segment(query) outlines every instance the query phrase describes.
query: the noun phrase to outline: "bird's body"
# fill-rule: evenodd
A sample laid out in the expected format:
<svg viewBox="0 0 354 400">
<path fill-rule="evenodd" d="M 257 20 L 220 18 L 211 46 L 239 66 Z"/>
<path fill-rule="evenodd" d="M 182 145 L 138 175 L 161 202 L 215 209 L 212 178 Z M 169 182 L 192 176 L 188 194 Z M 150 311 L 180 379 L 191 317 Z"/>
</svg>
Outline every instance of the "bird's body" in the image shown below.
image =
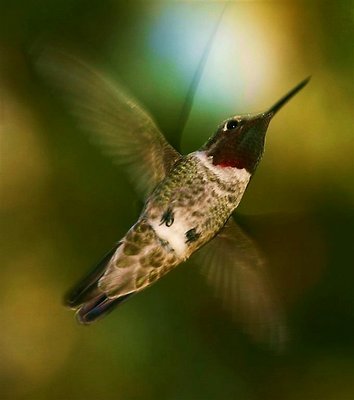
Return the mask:
<svg viewBox="0 0 354 400">
<path fill-rule="evenodd" d="M 280 307 L 276 304 L 268 282 L 261 258 L 252 243 L 231 218 L 243 195 L 250 180 L 258 165 L 263 153 L 266 132 L 270 121 L 276 112 L 307 83 L 308 78 L 300 83 L 266 112 L 258 114 L 236 115 L 222 122 L 213 136 L 197 151 L 183 156 L 168 143 L 150 116 L 118 86 L 87 65 L 74 58 L 55 53 L 43 58 L 40 66 L 65 93 L 72 103 L 74 113 L 104 148 L 109 150 L 121 164 L 125 164 L 137 189 L 143 196 L 145 204 L 138 220 L 112 250 L 104 257 L 95 270 L 79 283 L 68 295 L 66 304 L 77 310 L 79 322 L 90 323 L 104 315 L 124 300 L 147 287 L 195 253 L 207 269 L 206 276 L 215 289 L 237 312 L 249 333 L 261 340 L 281 341 L 283 337 Z"/>
<path fill-rule="evenodd" d="M 147 219 L 160 238 L 169 242 L 179 260 L 184 261 L 195 251 L 214 236 L 224 225 L 239 203 L 251 176 L 245 169 L 241 170 L 229 167 L 214 166 L 204 151 L 198 151 L 182 158 L 176 164 L 171 172 L 157 187 L 149 199 L 143 212 L 143 218 Z M 164 221 L 168 215 L 171 221 Z"/>
<path fill-rule="evenodd" d="M 205 153 L 200 151 L 188 155 L 178 160 L 171 172 L 156 188 L 148 199 L 139 219 L 122 240 L 117 250 L 108 264 L 105 272 L 99 281 L 98 285 L 103 291 L 111 296 L 122 296 L 145 288 L 182 262 L 186 260 L 189 256 L 215 236 L 224 225 L 240 201 L 248 183 L 250 175 L 246 170 L 240 170 L 230 167 L 214 166 Z M 121 285 L 116 285 L 117 280 Z"/>
</svg>

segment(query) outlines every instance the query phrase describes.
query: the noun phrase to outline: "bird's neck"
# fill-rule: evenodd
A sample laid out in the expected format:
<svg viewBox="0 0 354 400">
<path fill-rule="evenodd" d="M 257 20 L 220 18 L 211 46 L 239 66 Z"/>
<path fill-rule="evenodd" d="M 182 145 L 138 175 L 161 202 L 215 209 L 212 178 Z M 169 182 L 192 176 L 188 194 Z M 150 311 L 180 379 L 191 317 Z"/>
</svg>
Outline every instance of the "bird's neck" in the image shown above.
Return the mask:
<svg viewBox="0 0 354 400">
<path fill-rule="evenodd" d="M 230 182 L 231 184 L 238 183 L 242 184 L 247 185 L 250 179 L 251 175 L 246 168 L 239 168 L 233 164 L 229 166 L 227 160 L 223 163 L 215 163 L 214 156 L 208 155 L 207 151 L 202 150 L 194 153 L 203 166 L 205 167 L 223 181 Z"/>
</svg>

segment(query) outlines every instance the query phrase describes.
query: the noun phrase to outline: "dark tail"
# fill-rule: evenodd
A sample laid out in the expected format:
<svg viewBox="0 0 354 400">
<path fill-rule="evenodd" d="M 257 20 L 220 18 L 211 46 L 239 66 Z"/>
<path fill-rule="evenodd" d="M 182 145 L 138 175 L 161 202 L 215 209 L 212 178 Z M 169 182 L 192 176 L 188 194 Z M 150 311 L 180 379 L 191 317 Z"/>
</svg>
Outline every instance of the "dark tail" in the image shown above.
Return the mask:
<svg viewBox="0 0 354 400">
<path fill-rule="evenodd" d="M 78 283 L 65 297 L 65 304 L 69 307 L 77 310 L 77 318 L 80 323 L 87 324 L 94 322 L 97 319 L 109 313 L 116 306 L 124 301 L 134 293 L 124 295 L 118 298 L 110 299 L 99 289 L 98 284 L 99 279 L 103 276 L 107 265 L 116 251 L 120 244 L 119 244 L 110 251 L 104 257 L 89 275 Z"/>
<path fill-rule="evenodd" d="M 130 293 L 114 299 L 109 299 L 106 295 L 101 293 L 92 298 L 92 300 L 82 305 L 79 309 L 77 313 L 77 318 L 80 323 L 85 324 L 89 324 L 106 315 L 113 310 L 116 306 L 120 304 L 129 298 L 129 297 L 135 293 Z"/>
</svg>

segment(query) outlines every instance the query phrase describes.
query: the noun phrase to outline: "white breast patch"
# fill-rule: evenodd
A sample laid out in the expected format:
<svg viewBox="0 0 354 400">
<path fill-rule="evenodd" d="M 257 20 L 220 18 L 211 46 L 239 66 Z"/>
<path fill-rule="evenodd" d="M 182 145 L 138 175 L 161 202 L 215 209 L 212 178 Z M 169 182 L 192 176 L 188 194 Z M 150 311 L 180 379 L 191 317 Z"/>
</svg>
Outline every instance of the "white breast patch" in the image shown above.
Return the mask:
<svg viewBox="0 0 354 400">
<path fill-rule="evenodd" d="M 184 258 L 187 248 L 186 238 L 185 233 L 191 228 L 185 220 L 183 215 L 176 209 L 174 215 L 174 222 L 171 226 L 167 227 L 164 222 L 162 225 L 161 222 L 157 220 L 150 220 L 149 222 L 159 238 L 168 242 L 173 249 L 176 253 L 179 258 Z"/>
</svg>

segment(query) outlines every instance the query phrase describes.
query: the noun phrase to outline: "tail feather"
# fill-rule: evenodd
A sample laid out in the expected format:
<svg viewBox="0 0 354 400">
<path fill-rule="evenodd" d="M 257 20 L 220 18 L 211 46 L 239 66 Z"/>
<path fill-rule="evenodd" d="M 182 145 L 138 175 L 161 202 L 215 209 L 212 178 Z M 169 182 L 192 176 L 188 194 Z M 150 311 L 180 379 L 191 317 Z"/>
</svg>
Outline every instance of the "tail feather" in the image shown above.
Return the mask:
<svg viewBox="0 0 354 400">
<path fill-rule="evenodd" d="M 104 273 L 107 265 L 116 251 L 120 244 L 120 243 L 107 253 L 94 269 L 92 272 L 91 272 L 82 280 L 69 291 L 65 297 L 64 302 L 68 307 L 76 309 L 85 302 L 89 302 L 98 295 L 98 289 L 97 285 L 98 281 Z"/>
<path fill-rule="evenodd" d="M 78 310 L 77 314 L 77 318 L 80 323 L 85 324 L 89 324 L 93 322 L 107 314 L 112 311 L 115 307 L 123 302 L 135 293 L 131 293 L 112 299 L 101 293 L 101 294 L 94 298 L 90 301 L 86 303 Z"/>
<path fill-rule="evenodd" d="M 77 318 L 80 323 L 85 324 L 89 324 L 112 311 L 114 307 L 126 300 L 129 297 L 135 293 L 133 292 L 114 298 L 109 298 L 98 286 L 98 282 L 105 272 L 109 263 L 117 249 L 121 243 L 120 243 L 106 254 L 90 274 L 82 280 L 69 292 L 65 298 L 65 304 L 72 308 L 77 309 Z"/>
</svg>

